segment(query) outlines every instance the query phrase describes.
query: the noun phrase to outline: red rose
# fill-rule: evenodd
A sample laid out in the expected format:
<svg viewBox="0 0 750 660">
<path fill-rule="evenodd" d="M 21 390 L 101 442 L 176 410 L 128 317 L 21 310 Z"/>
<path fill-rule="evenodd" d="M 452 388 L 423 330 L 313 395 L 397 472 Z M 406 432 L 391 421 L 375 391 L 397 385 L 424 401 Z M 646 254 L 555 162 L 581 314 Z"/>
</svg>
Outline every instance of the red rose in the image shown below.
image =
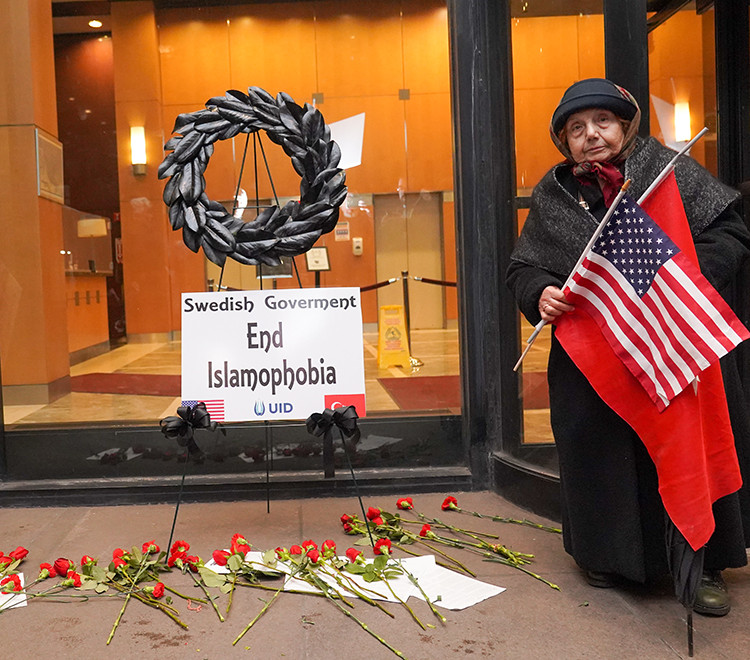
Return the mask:
<svg viewBox="0 0 750 660">
<path fill-rule="evenodd" d="M 198 568 L 201 561 L 198 556 L 185 556 L 185 561 L 188 565 L 189 569 L 193 572 L 198 572 Z"/>
<path fill-rule="evenodd" d="M 85 555 L 81 558 L 80 565 L 83 566 L 91 564 L 96 564 L 96 560 L 91 557 L 87 555 Z"/>
<path fill-rule="evenodd" d="M 351 516 L 347 514 L 343 514 L 340 519 L 343 525 L 344 524 L 352 521 L 352 517 Z"/>
<path fill-rule="evenodd" d="M 336 545 L 334 541 L 330 539 L 323 541 L 321 548 L 324 557 L 330 558 L 336 555 Z"/>
<path fill-rule="evenodd" d="M 358 558 L 364 554 L 360 550 L 350 547 L 345 554 L 349 559 L 351 563 L 356 563 Z"/>
<path fill-rule="evenodd" d="M 12 574 L 0 580 L 0 593 L 8 593 L 21 591 L 22 589 L 20 578 L 18 574 Z"/>
<path fill-rule="evenodd" d="M 40 570 L 39 579 L 45 579 L 49 577 L 56 577 L 57 573 L 52 565 L 48 563 L 41 563 L 40 566 Z"/>
<path fill-rule="evenodd" d="M 113 559 L 114 570 L 117 571 L 118 569 L 125 568 L 128 566 L 128 562 L 121 557 L 117 557 Z"/>
<path fill-rule="evenodd" d="M 153 588 L 153 592 L 152 593 L 153 597 L 157 599 L 161 598 L 164 594 L 165 590 L 165 586 L 162 582 L 158 582 Z"/>
<path fill-rule="evenodd" d="M 11 552 L 10 552 L 8 556 L 16 560 L 21 560 L 25 558 L 28 554 L 28 550 L 22 547 L 23 546 L 19 546 Z"/>
<path fill-rule="evenodd" d="M 113 552 L 113 559 L 122 558 L 126 558 L 130 555 L 124 549 L 120 548 L 116 548 Z"/>
<path fill-rule="evenodd" d="M 316 564 L 320 561 L 321 556 L 319 551 L 315 548 L 311 548 L 307 550 L 306 556 L 310 559 L 311 563 Z"/>
<path fill-rule="evenodd" d="M 450 510 L 448 509 L 457 510 L 458 508 L 457 503 L 457 499 L 453 496 L 447 496 L 441 506 L 442 510 Z"/>
<path fill-rule="evenodd" d="M 12 557 L 0 555 L 0 570 L 3 570 L 9 566 L 14 561 Z"/>
<path fill-rule="evenodd" d="M 189 550 L 190 546 L 186 541 L 180 540 L 175 541 L 170 550 L 170 554 L 174 554 L 185 553 Z"/>
<path fill-rule="evenodd" d="M 57 575 L 66 575 L 68 571 L 75 567 L 74 566 L 73 562 L 68 559 L 64 558 L 58 558 L 54 563 L 54 570 Z"/>
<path fill-rule="evenodd" d="M 186 560 L 187 556 L 186 552 L 181 552 L 170 555 L 168 559 L 167 564 L 170 568 L 176 566 L 181 567 L 185 560 Z"/>
<path fill-rule="evenodd" d="M 371 519 L 371 521 L 375 526 L 379 526 L 384 524 L 384 523 L 383 519 L 379 516 L 376 517 Z"/>
<path fill-rule="evenodd" d="M 397 508 L 405 510 L 409 510 L 413 509 L 413 501 L 411 497 L 404 497 L 406 498 L 401 498 L 397 500 Z"/>
<path fill-rule="evenodd" d="M 343 524 L 343 528 L 346 534 L 356 534 L 356 532 L 354 528 L 349 522 Z"/>
<path fill-rule="evenodd" d="M 154 540 L 148 542 L 144 542 L 142 546 L 142 552 L 144 555 L 148 554 L 157 553 L 161 550 Z"/>
<path fill-rule="evenodd" d="M 419 533 L 420 538 L 421 537 L 426 537 L 430 531 L 432 527 L 428 524 L 424 524 L 422 528 Z"/>
<path fill-rule="evenodd" d="M 374 550 L 374 554 L 378 554 L 391 555 L 391 543 L 390 539 L 386 538 L 381 538 L 375 543 Z"/>
<path fill-rule="evenodd" d="M 366 515 L 369 520 L 373 520 L 375 518 L 379 517 L 381 513 L 381 509 L 374 507 L 369 507 Z"/>
<path fill-rule="evenodd" d="M 290 555 L 302 555 L 304 551 L 303 548 L 298 545 L 294 545 L 290 547 L 289 551 Z"/>
<path fill-rule="evenodd" d="M 233 535 L 231 543 L 231 550 L 233 554 L 241 554 L 243 558 L 251 550 L 251 546 L 241 534 L 238 533 Z"/>
<path fill-rule="evenodd" d="M 231 555 L 231 553 L 225 550 L 220 550 L 216 549 L 212 554 L 213 559 L 216 564 L 220 566 L 226 566 L 228 559 Z"/>
<path fill-rule="evenodd" d="M 302 547 L 306 550 L 313 549 L 318 549 L 318 545 L 314 542 L 310 538 L 302 543 Z"/>
</svg>

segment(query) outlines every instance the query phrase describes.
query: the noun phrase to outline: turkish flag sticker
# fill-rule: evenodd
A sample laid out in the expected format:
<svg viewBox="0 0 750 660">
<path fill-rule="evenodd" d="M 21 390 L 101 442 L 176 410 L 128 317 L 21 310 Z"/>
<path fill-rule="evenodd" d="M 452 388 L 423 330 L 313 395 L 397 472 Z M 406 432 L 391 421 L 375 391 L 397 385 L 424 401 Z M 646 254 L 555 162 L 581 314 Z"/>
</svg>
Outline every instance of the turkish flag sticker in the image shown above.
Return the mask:
<svg viewBox="0 0 750 660">
<path fill-rule="evenodd" d="M 324 400 L 324 404 L 325 408 L 334 410 L 341 407 L 346 407 L 351 405 L 355 406 L 358 417 L 365 417 L 366 410 L 365 405 L 365 394 L 342 394 L 340 395 L 325 395 Z"/>
</svg>

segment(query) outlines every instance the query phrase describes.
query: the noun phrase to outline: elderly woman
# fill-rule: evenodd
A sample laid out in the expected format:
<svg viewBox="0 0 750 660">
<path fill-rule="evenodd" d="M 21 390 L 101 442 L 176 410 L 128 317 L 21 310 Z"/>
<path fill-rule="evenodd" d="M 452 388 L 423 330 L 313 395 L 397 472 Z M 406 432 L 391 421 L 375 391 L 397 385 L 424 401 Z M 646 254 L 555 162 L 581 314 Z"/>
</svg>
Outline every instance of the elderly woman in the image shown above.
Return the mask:
<svg viewBox="0 0 750 660">
<path fill-rule="evenodd" d="M 637 136 L 640 117 L 638 104 L 629 92 L 603 78 L 578 81 L 565 92 L 551 119 L 551 139 L 566 158 L 545 175 L 533 192 L 530 211 L 509 266 L 507 281 L 524 316 L 535 326 L 541 319 L 551 323 L 573 309 L 560 288 L 626 178 L 633 179 L 629 193 L 636 200 L 675 154 L 653 138 L 642 139 Z M 559 456 L 565 550 L 573 557 L 593 586 L 608 587 L 623 579 L 644 583 L 668 572 L 664 535 L 664 509 L 659 497 L 656 469 L 637 434 L 603 402 L 553 335 L 548 364 L 551 422 Z M 732 206 L 739 194 L 719 182 L 691 158 L 681 156 L 674 171 L 693 236 L 702 272 L 720 293 L 731 282 L 750 251 L 750 234 Z M 730 603 L 721 570 L 747 564 L 746 546 L 750 544 L 750 506 L 741 514 L 740 499 L 748 505 L 748 494 L 744 491 L 719 499 L 713 506 L 716 529 L 706 548 L 704 571 L 694 608 L 699 613 L 720 616 L 729 613 Z M 750 428 L 732 355 L 728 355 L 722 364 L 730 414 L 745 484 L 750 476 Z"/>
</svg>

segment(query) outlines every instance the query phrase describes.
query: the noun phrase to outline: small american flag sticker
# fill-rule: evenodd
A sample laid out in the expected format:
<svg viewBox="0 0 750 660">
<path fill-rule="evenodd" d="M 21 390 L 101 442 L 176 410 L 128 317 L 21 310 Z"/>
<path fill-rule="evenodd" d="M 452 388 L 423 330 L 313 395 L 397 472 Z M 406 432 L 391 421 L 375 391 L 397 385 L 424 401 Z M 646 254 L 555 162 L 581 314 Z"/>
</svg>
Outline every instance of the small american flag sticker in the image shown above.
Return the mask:
<svg viewBox="0 0 750 660">
<path fill-rule="evenodd" d="M 224 405 L 224 400 L 203 400 L 207 411 L 210 415 L 211 421 L 220 422 L 224 421 L 224 416 L 225 412 Z M 182 407 L 193 407 L 202 401 L 196 400 L 182 400 Z"/>
</svg>

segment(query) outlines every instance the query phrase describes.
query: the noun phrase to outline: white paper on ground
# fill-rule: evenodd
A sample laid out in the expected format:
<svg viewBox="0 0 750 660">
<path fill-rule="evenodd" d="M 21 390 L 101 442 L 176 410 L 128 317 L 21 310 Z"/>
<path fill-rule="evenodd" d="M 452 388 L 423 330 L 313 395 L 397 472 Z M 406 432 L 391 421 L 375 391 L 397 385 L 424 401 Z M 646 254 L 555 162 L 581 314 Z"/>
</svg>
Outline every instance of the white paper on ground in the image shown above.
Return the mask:
<svg viewBox="0 0 750 660">
<path fill-rule="evenodd" d="M 428 555 L 417 559 L 431 560 L 412 565 L 413 559 L 402 560 L 405 568 L 418 580 L 420 586 L 430 600 L 438 607 L 453 610 L 461 610 L 476 604 L 488 598 L 503 592 L 505 588 L 486 583 L 471 577 L 437 565 L 434 556 Z M 418 592 L 416 596 L 424 601 L 422 594 Z"/>
<path fill-rule="evenodd" d="M 0 611 L 13 608 L 27 606 L 27 597 L 25 593 L 19 593 L 0 593 Z M 19 573 L 19 575 L 22 588 L 25 583 L 23 573 Z"/>
<path fill-rule="evenodd" d="M 445 609 L 456 610 L 464 609 L 505 591 L 505 588 L 492 585 L 437 565 L 433 555 L 422 556 L 398 560 L 402 567 L 417 579 L 421 588 L 434 605 Z M 406 601 L 412 596 L 425 600 L 419 588 L 413 584 L 406 573 L 389 580 L 389 585 L 398 598 L 393 595 L 386 585 L 379 581 L 367 583 L 362 576 L 343 571 L 346 577 L 352 580 L 356 588 L 360 589 L 372 599 L 390 602 Z M 274 569 L 287 575 L 284 591 L 299 591 L 307 593 L 318 593 L 319 591 L 314 585 L 290 575 L 293 569 L 288 563 L 279 561 Z M 319 578 L 347 598 L 353 598 L 357 595 L 350 590 L 341 587 L 331 575 L 318 571 Z M 246 561 L 257 564 L 260 569 L 263 565 L 262 552 L 252 551 L 246 555 Z M 226 566 L 219 566 L 212 559 L 205 563 L 206 567 L 220 574 L 226 574 L 230 572 Z M 347 561 L 345 557 L 340 558 Z"/>
</svg>

